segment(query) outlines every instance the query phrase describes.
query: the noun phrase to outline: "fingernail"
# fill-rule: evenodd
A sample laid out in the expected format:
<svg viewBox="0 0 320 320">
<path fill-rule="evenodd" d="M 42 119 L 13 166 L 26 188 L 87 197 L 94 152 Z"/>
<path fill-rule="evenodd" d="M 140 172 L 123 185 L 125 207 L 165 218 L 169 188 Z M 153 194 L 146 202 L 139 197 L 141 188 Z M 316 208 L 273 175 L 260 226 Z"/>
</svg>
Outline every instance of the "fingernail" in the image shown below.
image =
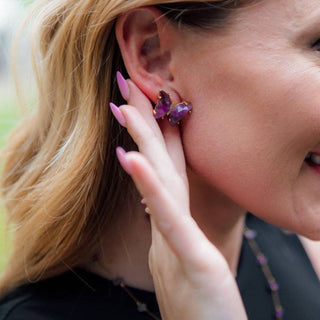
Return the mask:
<svg viewBox="0 0 320 320">
<path fill-rule="evenodd" d="M 120 110 L 114 103 L 110 102 L 109 105 L 112 112 L 115 118 L 116 118 L 120 125 L 124 126 L 124 127 L 126 126 L 126 122 L 124 117 Z"/>
<path fill-rule="evenodd" d="M 131 174 L 132 170 L 131 171 L 131 166 L 126 156 L 126 152 L 122 147 L 118 146 L 116 149 L 116 154 L 119 161 L 123 169 L 129 174 Z"/>
<path fill-rule="evenodd" d="M 146 205 L 146 199 L 144 197 L 141 201 L 141 204 Z"/>
<path fill-rule="evenodd" d="M 121 94 L 123 98 L 124 98 L 127 102 L 130 96 L 129 92 L 129 88 L 127 82 L 119 71 L 118 70 L 116 74 L 117 82 L 118 86 Z"/>
</svg>

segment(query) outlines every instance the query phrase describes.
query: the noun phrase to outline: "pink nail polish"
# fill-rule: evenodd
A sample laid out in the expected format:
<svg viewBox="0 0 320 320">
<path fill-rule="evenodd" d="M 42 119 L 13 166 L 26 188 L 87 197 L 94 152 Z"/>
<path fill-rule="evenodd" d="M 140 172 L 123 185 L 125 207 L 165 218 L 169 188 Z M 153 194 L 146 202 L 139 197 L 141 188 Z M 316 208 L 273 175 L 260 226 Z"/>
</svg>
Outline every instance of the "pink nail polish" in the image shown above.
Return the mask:
<svg viewBox="0 0 320 320">
<path fill-rule="evenodd" d="M 116 149 L 116 154 L 119 161 L 123 169 L 129 174 L 131 174 L 132 170 L 131 166 L 126 156 L 126 152 L 122 147 L 118 146 Z"/>
<path fill-rule="evenodd" d="M 116 76 L 119 89 L 122 96 L 127 102 L 130 96 L 129 92 L 129 88 L 127 82 L 119 71 L 117 71 Z"/>
<path fill-rule="evenodd" d="M 126 126 L 126 122 L 124 117 L 120 110 L 114 103 L 110 102 L 110 104 L 109 105 L 112 112 L 115 118 L 116 118 L 120 125 L 124 126 L 124 127 Z"/>
</svg>

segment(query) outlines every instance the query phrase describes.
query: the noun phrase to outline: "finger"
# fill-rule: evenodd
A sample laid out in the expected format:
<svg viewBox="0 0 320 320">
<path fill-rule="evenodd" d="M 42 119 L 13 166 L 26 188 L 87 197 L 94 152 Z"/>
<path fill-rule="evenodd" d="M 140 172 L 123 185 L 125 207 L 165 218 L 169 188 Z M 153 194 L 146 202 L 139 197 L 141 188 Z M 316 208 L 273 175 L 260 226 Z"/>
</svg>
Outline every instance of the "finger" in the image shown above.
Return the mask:
<svg viewBox="0 0 320 320">
<path fill-rule="evenodd" d="M 117 82 L 121 93 L 124 99 L 130 104 L 136 107 L 139 111 L 145 120 L 148 125 L 154 130 L 155 134 L 160 140 L 161 131 L 164 135 L 170 156 L 173 161 L 178 172 L 184 179 L 186 178 L 185 169 L 185 161 L 178 126 L 173 127 L 169 125 L 169 121 L 159 121 L 161 125 L 161 130 L 159 130 L 158 125 L 154 118 L 153 112 L 153 108 L 149 100 L 141 90 L 136 86 L 134 82 L 129 79 L 125 80 L 119 71 L 117 73 Z M 116 110 L 110 106 L 114 114 Z"/>
<path fill-rule="evenodd" d="M 125 155 L 126 160 L 129 164 L 129 172 L 142 196 L 146 199 L 147 204 L 150 209 L 153 218 L 159 231 L 164 237 L 170 247 L 181 261 L 200 272 L 211 271 L 213 266 L 208 262 L 208 255 L 215 255 L 219 253 L 212 245 L 200 229 L 192 218 L 187 204 L 179 201 L 180 207 L 177 207 L 175 199 L 173 199 L 161 182 L 153 169 L 142 154 L 135 152 L 130 152 Z"/>
<path fill-rule="evenodd" d="M 187 183 L 186 166 L 184 152 L 180 132 L 179 126 L 172 127 L 169 122 L 165 122 L 161 124 L 161 129 L 164 139 L 167 151 L 173 163 L 178 174 L 184 179 L 185 183 Z"/>
<path fill-rule="evenodd" d="M 154 118 L 153 110 L 153 106 L 148 98 L 135 84 L 131 79 L 125 79 L 119 71 L 118 71 L 116 75 L 118 87 L 123 98 L 130 104 L 137 107 L 137 108 L 145 118 L 147 123 L 154 129 L 159 131 L 157 124 Z"/>
<path fill-rule="evenodd" d="M 129 133 L 139 147 L 139 151 L 143 153 L 148 159 L 157 172 L 159 177 L 168 188 L 176 189 L 182 187 L 185 181 L 177 179 L 177 177 L 181 179 L 178 174 L 167 151 L 166 145 L 162 136 L 159 138 L 150 127 L 149 127 L 140 113 L 136 108 L 128 105 L 124 105 L 119 108 L 125 119 L 127 129 Z"/>
<path fill-rule="evenodd" d="M 147 124 L 153 117 L 153 109 L 152 105 L 150 101 L 144 93 L 135 85 L 133 81 L 129 79 L 125 79 L 119 71 L 117 71 L 116 76 L 118 87 L 123 98 L 125 100 L 130 104 L 137 107 L 137 108 L 146 119 Z M 149 125 L 153 126 L 155 121 L 151 121 L 154 123 L 149 123 Z"/>
<path fill-rule="evenodd" d="M 129 103 L 137 108 L 147 123 L 154 132 L 159 138 L 163 136 L 166 143 L 167 148 L 170 157 L 174 163 L 175 167 L 180 175 L 186 180 L 185 167 L 185 161 L 181 142 L 179 126 L 172 127 L 167 119 L 157 122 L 154 118 L 153 111 L 149 99 L 147 99 L 140 89 L 130 80 L 126 80 L 130 89 L 130 97 L 128 101 Z M 160 129 L 158 128 L 160 123 Z"/>
<path fill-rule="evenodd" d="M 127 79 L 127 83 L 130 91 L 130 95 L 128 100 L 128 104 L 129 104 L 136 107 L 139 111 L 145 120 L 148 125 L 152 128 L 157 136 L 162 136 L 162 134 L 157 122 L 155 118 L 154 117 L 153 111 L 153 107 L 150 101 L 142 91 L 135 85 L 133 81 Z"/>
</svg>

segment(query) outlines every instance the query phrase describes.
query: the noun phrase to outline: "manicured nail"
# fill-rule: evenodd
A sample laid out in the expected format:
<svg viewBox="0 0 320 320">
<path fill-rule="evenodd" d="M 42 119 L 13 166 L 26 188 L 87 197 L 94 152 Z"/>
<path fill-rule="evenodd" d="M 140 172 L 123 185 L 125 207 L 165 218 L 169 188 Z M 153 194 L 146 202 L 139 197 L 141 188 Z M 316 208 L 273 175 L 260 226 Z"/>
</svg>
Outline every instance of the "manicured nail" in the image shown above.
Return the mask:
<svg viewBox="0 0 320 320">
<path fill-rule="evenodd" d="M 112 112 L 115 118 L 116 118 L 120 125 L 124 126 L 124 127 L 126 126 L 126 122 L 124 117 L 120 110 L 114 103 L 110 102 L 109 105 Z"/>
<path fill-rule="evenodd" d="M 116 76 L 119 89 L 122 96 L 127 102 L 130 96 L 129 92 L 129 88 L 127 82 L 119 71 L 117 71 Z"/>
<path fill-rule="evenodd" d="M 119 145 L 116 149 L 116 154 L 119 161 L 123 169 L 129 174 L 131 174 L 132 170 L 131 165 L 127 159 L 126 155 L 126 151 L 121 147 Z"/>
</svg>

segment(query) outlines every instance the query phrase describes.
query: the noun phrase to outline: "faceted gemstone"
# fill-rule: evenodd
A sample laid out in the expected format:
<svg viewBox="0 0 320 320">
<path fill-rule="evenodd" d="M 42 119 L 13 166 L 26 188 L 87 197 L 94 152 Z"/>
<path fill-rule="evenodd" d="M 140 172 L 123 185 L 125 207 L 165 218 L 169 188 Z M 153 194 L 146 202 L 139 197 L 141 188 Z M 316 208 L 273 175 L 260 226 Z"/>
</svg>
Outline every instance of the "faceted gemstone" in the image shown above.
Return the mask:
<svg viewBox="0 0 320 320">
<path fill-rule="evenodd" d="M 249 229 L 248 229 L 244 232 L 244 237 L 245 235 L 246 239 L 253 239 L 255 238 L 257 234 L 256 231 Z"/>
<path fill-rule="evenodd" d="M 165 91 L 161 90 L 159 93 L 158 99 L 154 109 L 154 116 L 156 119 L 164 117 L 170 110 L 171 105 L 172 103 L 169 94 L 168 95 Z"/>
<path fill-rule="evenodd" d="M 173 126 L 180 122 L 183 117 L 190 111 L 192 110 L 192 105 L 185 102 L 182 102 L 173 107 L 169 115 L 169 123 Z"/>
</svg>

